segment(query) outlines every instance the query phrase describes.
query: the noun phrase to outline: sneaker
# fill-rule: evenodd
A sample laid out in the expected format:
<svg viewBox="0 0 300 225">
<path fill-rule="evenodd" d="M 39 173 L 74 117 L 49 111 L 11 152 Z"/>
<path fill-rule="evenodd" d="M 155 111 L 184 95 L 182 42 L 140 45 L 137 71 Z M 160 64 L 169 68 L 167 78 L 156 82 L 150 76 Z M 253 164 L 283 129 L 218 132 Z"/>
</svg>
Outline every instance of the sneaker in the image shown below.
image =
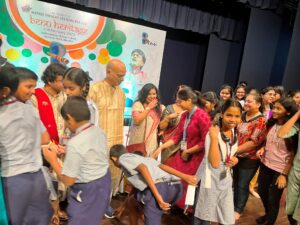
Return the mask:
<svg viewBox="0 0 300 225">
<path fill-rule="evenodd" d="M 114 216 L 115 210 L 110 206 L 109 206 L 105 214 L 105 217 L 109 219 L 111 219 L 115 218 L 115 214 Z"/>
<path fill-rule="evenodd" d="M 256 223 L 259 224 L 264 224 L 267 220 L 267 219 L 266 215 L 259 217 L 256 219 Z"/>
</svg>

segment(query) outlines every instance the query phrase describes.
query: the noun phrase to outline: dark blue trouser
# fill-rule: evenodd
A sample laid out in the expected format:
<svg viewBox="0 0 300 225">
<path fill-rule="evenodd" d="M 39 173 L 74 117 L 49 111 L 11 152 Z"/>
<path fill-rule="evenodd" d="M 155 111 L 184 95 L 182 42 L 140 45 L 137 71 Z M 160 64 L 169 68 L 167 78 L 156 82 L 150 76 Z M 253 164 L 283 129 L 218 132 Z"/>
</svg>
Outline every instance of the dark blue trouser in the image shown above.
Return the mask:
<svg viewBox="0 0 300 225">
<path fill-rule="evenodd" d="M 5 198 L 5 202 L 8 216 L 9 224 L 14 225 L 45 225 L 49 224 L 53 212 L 49 201 L 49 194 L 43 174 L 40 169 L 40 171 L 33 173 L 26 173 L 10 177 L 2 177 L 3 185 L 3 190 Z"/>
<path fill-rule="evenodd" d="M 101 221 L 107 209 L 110 200 L 111 186 L 111 177 L 109 169 L 107 174 L 103 177 L 88 183 L 79 183 L 75 184 L 70 187 L 70 195 L 68 201 L 69 204 L 67 209 L 69 217 L 68 225 L 101 225 Z"/>
<path fill-rule="evenodd" d="M 161 219 L 163 212 L 162 210 L 157 203 L 150 189 L 148 188 L 142 192 L 137 192 L 136 197 L 138 201 L 143 203 L 144 205 L 144 209 L 145 225 L 160 225 L 161 223 Z M 177 183 L 178 184 L 173 184 L 170 182 L 162 182 L 156 184 L 158 191 L 162 197 L 164 201 L 173 205 L 178 201 L 182 194 L 182 186 L 181 182 Z"/>
<path fill-rule="evenodd" d="M 243 168 L 238 164 L 234 167 L 233 171 L 233 175 L 234 193 L 234 208 L 235 212 L 242 213 L 243 211 L 249 196 L 249 184 L 254 175 L 255 174 L 259 164 L 258 163 L 256 167 L 250 168 Z"/>
</svg>

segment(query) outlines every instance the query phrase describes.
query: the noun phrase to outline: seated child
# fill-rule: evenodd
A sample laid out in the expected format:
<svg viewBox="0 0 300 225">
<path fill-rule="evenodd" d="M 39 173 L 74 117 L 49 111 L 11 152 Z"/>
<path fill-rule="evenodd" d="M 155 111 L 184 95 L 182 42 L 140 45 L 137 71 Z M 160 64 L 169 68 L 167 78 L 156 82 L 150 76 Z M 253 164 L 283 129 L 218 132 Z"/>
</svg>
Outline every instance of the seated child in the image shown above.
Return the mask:
<svg viewBox="0 0 300 225">
<path fill-rule="evenodd" d="M 173 206 L 181 196 L 182 192 L 182 186 L 180 178 L 184 180 L 189 184 L 196 185 L 196 177 L 184 174 L 172 168 L 162 164 L 152 158 L 140 156 L 136 154 L 128 153 L 123 145 L 115 145 L 111 147 L 110 154 L 110 158 L 117 167 L 121 168 L 128 180 L 136 189 L 135 196 L 136 200 L 144 205 L 144 210 L 145 224 L 148 225 L 161 224 L 161 218 L 164 210 L 169 210 L 172 204 Z"/>
<path fill-rule="evenodd" d="M 71 137 L 67 143 L 66 148 L 66 155 L 63 168 L 59 165 L 57 158 L 57 152 L 47 148 L 43 148 L 43 153 L 45 158 L 50 164 L 62 182 L 70 187 L 69 205 L 67 209 L 69 216 L 68 225 L 80 225 L 84 224 L 91 225 L 99 225 L 108 206 L 110 198 L 111 186 L 111 178 L 109 170 L 108 151 L 106 135 L 100 128 L 90 123 L 90 111 L 86 101 L 83 97 L 77 96 L 70 96 L 62 107 L 61 112 L 62 116 L 66 122 L 66 126 L 72 133 Z"/>
</svg>

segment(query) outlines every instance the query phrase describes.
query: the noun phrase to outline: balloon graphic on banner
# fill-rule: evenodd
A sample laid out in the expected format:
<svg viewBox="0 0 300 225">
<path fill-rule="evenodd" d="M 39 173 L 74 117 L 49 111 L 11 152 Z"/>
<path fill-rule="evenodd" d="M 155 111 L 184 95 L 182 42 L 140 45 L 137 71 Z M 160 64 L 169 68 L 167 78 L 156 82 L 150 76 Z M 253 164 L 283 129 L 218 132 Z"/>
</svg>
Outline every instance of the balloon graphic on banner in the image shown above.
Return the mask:
<svg viewBox="0 0 300 225">
<path fill-rule="evenodd" d="M 27 48 L 31 50 L 32 52 L 36 54 L 37 53 L 39 53 L 42 49 L 42 45 L 39 44 L 33 41 L 25 36 L 24 37 L 24 45 L 21 47 L 26 48 Z"/>
<path fill-rule="evenodd" d="M 71 67 L 81 68 L 81 67 L 80 63 L 76 62 L 72 62 L 74 63 L 71 63 Z"/>
<path fill-rule="evenodd" d="M 15 61 L 19 59 L 20 58 L 20 54 L 19 51 L 18 51 L 15 49 L 8 49 L 7 51 L 6 49 L 5 55 L 8 60 Z"/>
<path fill-rule="evenodd" d="M 83 58 L 84 54 L 83 50 L 82 49 L 78 49 L 78 50 L 69 51 L 69 54 L 72 59 L 79 60 Z"/>
</svg>

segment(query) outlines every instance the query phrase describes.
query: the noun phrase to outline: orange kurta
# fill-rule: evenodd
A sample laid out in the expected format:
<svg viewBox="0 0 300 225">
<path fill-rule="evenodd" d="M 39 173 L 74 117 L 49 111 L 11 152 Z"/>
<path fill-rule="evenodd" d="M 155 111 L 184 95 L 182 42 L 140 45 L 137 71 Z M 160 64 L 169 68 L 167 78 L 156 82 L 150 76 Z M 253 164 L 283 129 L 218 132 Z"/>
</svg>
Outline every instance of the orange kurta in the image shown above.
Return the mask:
<svg viewBox="0 0 300 225">
<path fill-rule="evenodd" d="M 99 126 L 103 129 L 107 136 L 108 144 L 108 148 L 116 144 L 123 144 L 123 131 L 125 99 L 126 99 L 125 94 L 122 89 L 118 86 L 114 87 L 109 84 L 104 80 L 96 83 L 91 86 L 89 94 L 89 98 L 93 100 L 96 104 L 99 112 Z M 110 168 L 112 176 L 112 183 L 113 191 L 115 191 L 117 187 L 120 176 L 120 170 L 111 163 Z"/>
</svg>

